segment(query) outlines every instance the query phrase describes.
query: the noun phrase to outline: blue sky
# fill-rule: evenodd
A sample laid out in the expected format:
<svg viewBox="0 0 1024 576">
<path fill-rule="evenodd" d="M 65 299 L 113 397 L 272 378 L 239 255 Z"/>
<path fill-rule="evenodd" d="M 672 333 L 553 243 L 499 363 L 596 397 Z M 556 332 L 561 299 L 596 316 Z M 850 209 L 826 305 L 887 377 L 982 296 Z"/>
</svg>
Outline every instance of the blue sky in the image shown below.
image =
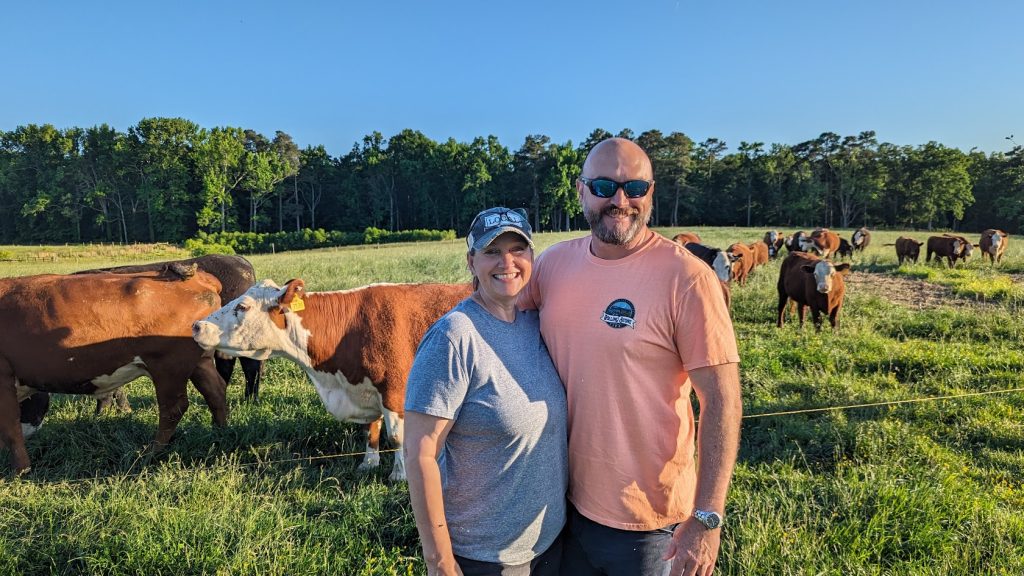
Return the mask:
<svg viewBox="0 0 1024 576">
<path fill-rule="evenodd" d="M 185 117 L 205 127 L 240 126 L 272 136 L 276 129 L 289 133 L 300 146 L 322 144 L 336 157 L 376 129 L 387 137 L 409 127 L 439 141 L 493 134 L 514 151 L 528 134 L 544 134 L 559 142 L 583 140 L 594 128 L 681 131 L 697 141 L 717 136 L 733 149 L 742 141 L 795 144 L 830 130 L 844 136 L 875 129 L 879 141 L 915 145 L 934 140 L 966 151 L 975 146 L 987 152 L 1009 150 L 1008 134 L 1024 144 L 1024 2 L 919 0 L 717 1 L 682 0 L 617 2 L 498 1 L 232 2 L 40 2 L 8 2 L 0 26 L 4 54 L 0 85 L 0 130 L 31 123 L 86 127 L 105 123 L 123 131 L 147 116 Z"/>
</svg>

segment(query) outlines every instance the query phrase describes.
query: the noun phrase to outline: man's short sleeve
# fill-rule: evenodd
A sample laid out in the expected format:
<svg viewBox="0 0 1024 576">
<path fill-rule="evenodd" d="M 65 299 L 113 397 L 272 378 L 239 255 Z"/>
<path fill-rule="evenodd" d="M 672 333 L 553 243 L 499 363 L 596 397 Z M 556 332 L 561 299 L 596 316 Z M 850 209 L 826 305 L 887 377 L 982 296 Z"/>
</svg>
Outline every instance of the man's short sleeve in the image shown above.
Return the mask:
<svg viewBox="0 0 1024 576">
<path fill-rule="evenodd" d="M 684 367 L 687 371 L 698 368 L 739 362 L 739 358 L 734 329 L 719 280 L 709 271 L 698 275 L 692 286 L 681 295 L 677 316 L 676 344 Z"/>
</svg>

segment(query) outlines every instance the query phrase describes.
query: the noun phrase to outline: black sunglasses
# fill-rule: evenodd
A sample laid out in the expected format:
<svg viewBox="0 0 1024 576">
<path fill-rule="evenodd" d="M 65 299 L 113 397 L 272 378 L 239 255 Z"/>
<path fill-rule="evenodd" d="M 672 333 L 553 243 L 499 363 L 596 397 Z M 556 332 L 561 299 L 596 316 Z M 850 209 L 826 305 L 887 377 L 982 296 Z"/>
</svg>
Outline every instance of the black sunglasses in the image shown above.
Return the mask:
<svg viewBox="0 0 1024 576">
<path fill-rule="evenodd" d="M 579 180 L 585 184 L 593 195 L 602 198 L 610 198 L 614 196 L 619 188 L 621 187 L 628 198 L 639 198 L 646 195 L 655 181 L 641 180 L 629 180 L 624 182 L 620 182 L 606 178 L 589 178 L 580 176 Z"/>
</svg>

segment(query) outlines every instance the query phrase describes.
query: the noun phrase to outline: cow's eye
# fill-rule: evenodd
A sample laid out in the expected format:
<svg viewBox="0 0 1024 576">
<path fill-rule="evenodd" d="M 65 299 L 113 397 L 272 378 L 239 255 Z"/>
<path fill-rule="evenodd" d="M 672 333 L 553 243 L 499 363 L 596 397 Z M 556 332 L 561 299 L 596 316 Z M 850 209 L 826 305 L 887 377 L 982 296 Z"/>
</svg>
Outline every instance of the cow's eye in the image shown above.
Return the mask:
<svg viewBox="0 0 1024 576">
<path fill-rule="evenodd" d="M 237 304 L 234 310 L 237 313 L 243 313 L 247 312 L 250 308 L 251 307 L 247 304 L 243 303 L 238 303 L 240 304 Z"/>
</svg>

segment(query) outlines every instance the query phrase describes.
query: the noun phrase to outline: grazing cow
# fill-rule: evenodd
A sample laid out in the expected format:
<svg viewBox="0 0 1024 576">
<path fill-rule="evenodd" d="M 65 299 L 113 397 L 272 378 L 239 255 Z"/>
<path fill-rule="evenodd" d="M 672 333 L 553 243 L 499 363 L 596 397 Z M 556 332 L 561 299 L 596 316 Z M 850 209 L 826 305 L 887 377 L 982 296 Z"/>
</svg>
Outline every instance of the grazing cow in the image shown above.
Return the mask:
<svg viewBox="0 0 1024 576">
<path fill-rule="evenodd" d="M 942 258 L 947 258 L 949 267 L 953 268 L 958 259 L 966 259 L 970 254 L 970 248 L 971 244 L 962 237 L 950 235 L 943 235 L 941 236 L 931 236 L 927 239 L 926 258 L 926 262 L 930 263 L 934 254 L 937 262 L 941 262 Z"/>
<path fill-rule="evenodd" d="M 920 252 L 920 248 L 925 242 L 920 242 L 908 237 L 901 236 L 897 238 L 894 244 L 885 244 L 886 246 L 893 245 L 895 248 L 899 265 L 903 265 L 904 261 L 912 260 L 914 264 L 917 264 Z"/>
<path fill-rule="evenodd" d="M 728 256 L 723 250 L 692 242 L 684 245 L 687 250 L 696 256 L 711 268 L 715 273 L 721 285 L 723 294 L 727 307 L 731 307 L 731 292 L 728 283 L 731 276 L 731 266 Z"/>
<path fill-rule="evenodd" d="M 1008 243 L 1008 234 L 1002 230 L 994 229 L 987 229 L 982 232 L 979 247 L 982 252 L 982 261 L 987 255 L 993 265 L 1001 262 L 1001 259 L 1006 250 Z"/>
<path fill-rule="evenodd" d="M 378 284 L 352 290 L 328 292 L 305 292 L 302 279 L 293 279 L 280 288 L 269 279 L 252 287 L 244 294 L 193 326 L 193 337 L 206 350 L 216 349 L 235 355 L 263 360 L 277 356 L 286 357 L 299 364 L 310 378 L 327 410 L 338 420 L 367 424 L 367 452 L 359 469 L 375 468 L 379 463 L 379 433 L 382 414 L 388 435 L 398 450 L 390 479 L 405 480 L 402 450 L 405 386 L 417 346 L 428 327 L 471 293 L 470 284 Z"/>
<path fill-rule="evenodd" d="M 148 375 L 154 383 L 160 419 L 154 443 L 161 446 L 169 441 L 189 403 L 186 391 L 186 379 L 190 379 L 208 402 L 215 425 L 227 423 L 226 385 L 215 369 L 212 359 L 191 339 L 191 325 L 218 308 L 220 285 L 215 277 L 200 271 L 184 277 L 167 273 L 62 275 L 43 275 L 0 279 L 0 313 L 6 328 L 0 332 L 0 440 L 10 448 L 11 467 L 20 474 L 31 466 L 24 443 L 24 424 L 33 425 L 32 417 L 22 418 L 20 403 L 27 401 L 26 410 L 39 410 L 32 402 L 37 392 L 102 395 L 139 377 Z"/>
<path fill-rule="evenodd" d="M 193 265 L 217 278 L 221 284 L 220 298 L 222 306 L 241 295 L 255 283 L 255 274 L 251 263 L 241 256 L 212 254 L 190 259 L 80 271 L 75 274 L 107 272 L 111 273 L 126 274 L 164 270 L 172 266 L 182 266 L 189 267 Z M 246 381 L 244 396 L 246 400 L 257 400 L 262 374 L 262 361 L 247 358 L 238 358 Z M 224 380 L 229 384 L 234 370 L 235 358 L 216 353 L 215 358 L 216 368 Z M 115 401 L 120 409 L 130 411 L 123 388 L 119 388 L 112 396 L 102 397 L 97 401 L 97 413 Z"/>
<path fill-rule="evenodd" d="M 862 252 L 870 245 L 871 237 L 870 231 L 865 227 L 861 227 L 854 232 L 851 238 L 851 243 L 854 251 Z"/>
<path fill-rule="evenodd" d="M 770 248 L 764 241 L 758 240 L 748 245 L 751 251 L 753 258 L 753 267 L 755 267 L 766 264 L 769 260 L 769 254 Z"/>
<path fill-rule="evenodd" d="M 726 252 L 731 262 L 731 277 L 738 282 L 741 286 L 745 285 L 748 277 L 754 266 L 754 255 L 751 249 L 746 245 L 742 243 L 734 243 L 727 248 Z"/>
<path fill-rule="evenodd" d="M 806 252 L 812 250 L 818 252 L 822 258 L 828 258 L 837 251 L 840 245 L 840 239 L 838 235 L 827 228 L 816 228 L 811 235 L 811 242 L 807 244 Z"/>
<path fill-rule="evenodd" d="M 769 230 L 764 234 L 763 241 L 768 247 L 769 258 L 773 259 L 777 258 L 781 249 L 785 243 L 786 239 L 776 230 Z"/>
<path fill-rule="evenodd" d="M 700 243 L 701 240 L 698 234 L 691 232 L 682 232 L 673 237 L 673 241 L 685 246 L 688 243 Z"/>
<path fill-rule="evenodd" d="M 842 306 L 845 290 L 844 276 L 850 271 L 850 263 L 834 264 L 810 254 L 792 253 L 783 261 L 777 286 L 779 300 L 777 326 L 781 328 L 784 323 L 785 309 L 788 301 L 792 300 L 797 312 L 801 329 L 804 323 L 805 306 L 810 306 L 816 331 L 820 332 L 822 324 L 821 313 L 827 314 L 833 330 L 838 328 L 838 316 Z"/>
</svg>

